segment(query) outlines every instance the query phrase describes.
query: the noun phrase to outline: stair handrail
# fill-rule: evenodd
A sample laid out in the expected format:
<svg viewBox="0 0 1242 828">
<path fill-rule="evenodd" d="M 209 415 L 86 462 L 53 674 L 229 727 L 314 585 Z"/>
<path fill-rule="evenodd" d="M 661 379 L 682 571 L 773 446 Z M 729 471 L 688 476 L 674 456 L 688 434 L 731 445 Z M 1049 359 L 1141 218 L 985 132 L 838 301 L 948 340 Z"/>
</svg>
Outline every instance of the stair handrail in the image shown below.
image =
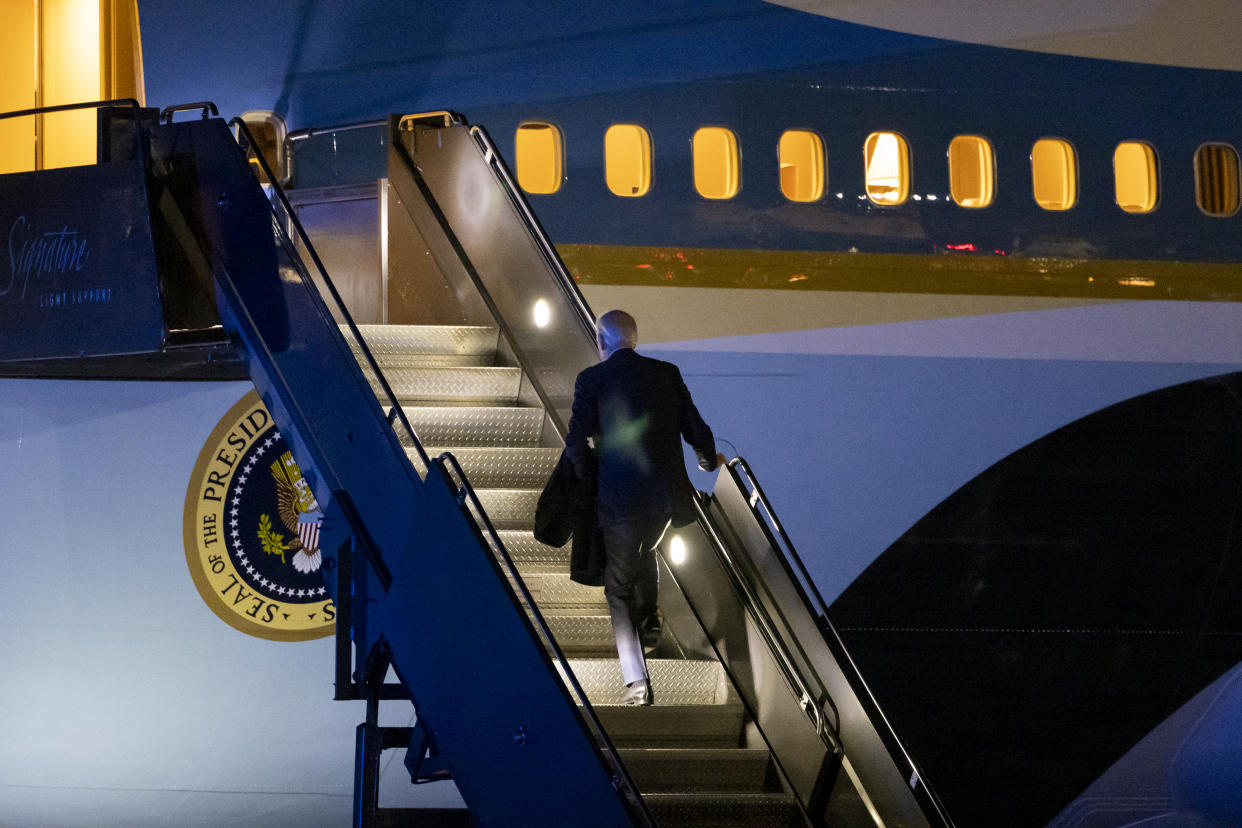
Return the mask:
<svg viewBox="0 0 1242 828">
<path fill-rule="evenodd" d="M 581 292 L 576 281 L 565 267 L 543 227 L 525 199 L 518 197 L 519 187 L 492 140 L 482 127 L 475 125 L 469 127 L 470 133 L 483 152 L 485 160 L 502 180 L 509 200 L 522 214 L 538 249 L 558 278 L 561 287 L 571 301 L 581 320 L 588 330 L 595 332 L 595 317 Z"/>
<path fill-rule="evenodd" d="M 808 597 L 813 598 L 817 615 L 827 621 L 828 617 L 827 605 L 782 525 L 748 462 L 742 457 L 738 456 L 729 461 L 728 466 L 738 471 L 739 477 L 745 485 L 743 491 L 753 514 L 769 526 L 775 538 L 779 540 L 781 545 L 778 551 L 786 560 L 791 562 Z"/>
<path fill-rule="evenodd" d="M 546 649 L 551 653 L 564 684 L 568 684 L 580 709 L 587 720 L 593 736 L 608 759 L 613 775 L 613 786 L 622 793 L 629 807 L 641 815 L 648 826 L 654 827 L 656 823 L 612 741 L 571 668 L 566 657 L 499 535 L 483 507 L 477 493 L 468 480 L 457 458 L 450 452 L 443 452 L 435 460 L 453 471 L 449 478 L 457 484 L 456 498 L 464 506 L 468 502 L 475 512 L 472 517 L 480 523 L 493 547 L 493 553 L 498 555 L 519 591 Z"/>
<path fill-rule="evenodd" d="M 126 106 L 136 110 L 142 109 L 141 105 L 135 98 L 122 98 L 111 100 L 54 105 L 0 113 L 0 120 L 46 114 L 83 109 L 97 109 Z"/>
<path fill-rule="evenodd" d="M 343 299 L 323 264 L 282 188 L 278 183 L 261 152 L 257 151 L 257 143 L 245 122 L 239 116 L 229 121 L 229 126 L 235 129 L 239 144 L 244 136 L 246 142 L 242 147 L 247 156 L 257 161 L 268 180 L 272 193 L 278 198 L 286 218 L 295 231 L 304 248 L 309 254 L 336 305 L 336 309 L 344 319 L 391 408 L 389 414 L 390 422 L 395 412 L 395 418 L 400 421 L 405 432 L 409 437 L 423 465 L 421 476 L 425 478 L 431 466 L 431 460 L 423 445 L 398 402 L 397 398 L 347 308 Z"/>
<path fill-rule="evenodd" d="M 951 821 L 937 795 L 926 783 L 924 776 L 882 708 L 829 615 L 827 605 L 796 550 L 748 462 L 740 456 L 729 460 L 728 467 L 736 472 L 735 481 L 746 500 L 754 517 L 767 528 L 772 548 L 779 556 L 786 570 L 797 575 L 790 581 L 806 606 L 816 614 L 819 627 L 836 655 L 843 670 L 848 668 L 847 679 L 866 708 L 872 721 L 883 724 L 882 741 L 888 745 L 890 750 L 896 749 L 909 768 L 917 773 L 921 787 L 943 824 L 950 825 Z"/>
<path fill-rule="evenodd" d="M 725 562 L 734 583 L 744 594 L 744 607 L 754 618 L 758 630 L 768 647 L 777 660 L 783 674 L 790 687 L 799 698 L 799 704 L 812 722 L 817 734 L 832 753 L 841 749 L 839 735 L 834 728 L 829 726 L 818 703 L 819 699 L 813 695 L 804 676 L 775 632 L 776 626 L 749 580 L 743 576 L 741 567 L 735 559 L 714 523 L 703 508 L 702 504 L 695 501 L 700 525 L 715 548 L 718 558 Z M 824 697 L 828 696 L 826 689 L 820 687 Z M 722 665 L 726 664 L 726 660 L 721 658 Z"/>
</svg>

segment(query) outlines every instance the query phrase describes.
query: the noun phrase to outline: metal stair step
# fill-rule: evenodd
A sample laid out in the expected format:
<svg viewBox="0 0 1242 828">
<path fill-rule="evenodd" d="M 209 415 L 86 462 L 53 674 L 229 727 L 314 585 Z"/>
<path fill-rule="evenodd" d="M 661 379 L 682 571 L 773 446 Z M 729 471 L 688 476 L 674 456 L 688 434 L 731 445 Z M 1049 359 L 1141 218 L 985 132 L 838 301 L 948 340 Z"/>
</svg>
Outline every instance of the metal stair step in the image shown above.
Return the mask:
<svg viewBox="0 0 1242 828">
<path fill-rule="evenodd" d="M 607 614 L 607 605 L 602 587 L 586 586 L 575 582 L 570 579 L 568 572 L 532 572 L 522 571 L 522 578 L 541 612 L 565 615 L 575 612 L 582 614 Z"/>
<path fill-rule="evenodd" d="M 496 529 L 533 531 L 534 513 L 540 491 L 536 489 L 475 489 L 480 501 L 493 525 Z"/>
<path fill-rule="evenodd" d="M 560 547 L 553 547 L 545 545 L 536 540 L 530 530 L 503 530 L 498 533 L 508 552 L 523 574 L 546 574 L 569 573 L 571 543 Z"/>
<path fill-rule="evenodd" d="M 748 828 L 791 828 L 805 824 L 792 796 L 784 793 L 715 793 L 702 795 L 679 793 L 652 793 L 643 795 L 644 801 L 659 824 L 665 828 L 716 828 L 723 825 L 744 826 Z"/>
<path fill-rule="evenodd" d="M 655 706 L 642 709 L 647 711 L 662 707 L 736 707 L 740 718 L 740 701 L 732 689 L 720 664 L 714 661 L 651 658 L 646 661 L 655 697 Z M 625 690 L 618 661 L 615 657 L 606 659 L 570 659 L 570 666 L 594 707 L 621 706 L 621 699 Z"/>
<path fill-rule="evenodd" d="M 399 365 L 404 360 L 431 357 L 493 357 L 499 340 L 497 328 L 485 326 L 411 325 L 368 324 L 357 326 L 369 350 L 380 365 Z M 356 354 L 360 352 L 347 326 L 341 326 L 342 332 Z"/>
<path fill-rule="evenodd" d="M 616 704 L 602 704 L 594 707 L 596 713 L 614 745 L 620 748 L 640 747 L 645 748 L 663 747 L 676 748 L 737 748 L 740 743 L 743 724 L 743 705 L 739 702 L 727 704 L 686 705 L 664 704 L 657 687 L 655 705 L 644 707 L 632 707 Z"/>
<path fill-rule="evenodd" d="M 605 658 L 616 655 L 615 641 L 610 618 L 607 614 L 565 614 L 543 613 L 545 618 L 562 652 L 569 656 Z"/>
<path fill-rule="evenodd" d="M 545 416 L 544 409 L 525 407 L 433 405 L 435 406 L 403 406 L 402 410 L 423 445 L 481 446 L 536 446 L 540 440 Z"/>
<path fill-rule="evenodd" d="M 429 447 L 425 449 L 430 457 L 435 457 L 449 450 L 456 457 L 472 486 L 479 488 L 508 488 L 512 489 L 529 488 L 542 490 L 556 465 L 561 451 L 557 448 L 523 447 Z"/>
<path fill-rule="evenodd" d="M 618 751 L 635 782 L 643 793 L 652 792 L 763 791 L 772 757 L 767 749 L 715 748 L 684 749 L 680 748 L 626 748 Z"/>
<path fill-rule="evenodd" d="M 671 659 L 648 659 L 647 663 L 655 695 L 655 705 L 634 708 L 620 703 L 624 689 L 618 659 L 606 659 L 570 659 L 570 666 L 614 744 L 619 747 L 735 748 L 739 745 L 743 723 L 743 705 L 731 688 L 719 663 L 711 661 L 694 661 Z"/>
<path fill-rule="evenodd" d="M 568 614 L 576 612 L 583 614 L 607 614 L 607 605 L 604 595 L 604 586 L 586 586 L 570 580 L 569 572 L 538 572 L 522 571 L 522 579 L 539 607 L 539 612 L 561 614 Z"/>
<path fill-rule="evenodd" d="M 495 367 L 495 356 L 490 354 L 427 354 L 425 355 L 412 355 L 395 358 L 376 359 L 377 364 L 385 371 L 401 368 L 458 367 Z M 356 347 L 352 349 L 355 357 L 364 366 L 360 352 Z"/>
<path fill-rule="evenodd" d="M 520 368 L 512 367 L 392 367 L 384 369 L 384 376 L 399 403 L 415 402 L 486 403 L 510 406 L 516 404 L 521 378 Z M 378 395 L 380 387 L 374 378 L 369 378 L 373 389 Z"/>
</svg>

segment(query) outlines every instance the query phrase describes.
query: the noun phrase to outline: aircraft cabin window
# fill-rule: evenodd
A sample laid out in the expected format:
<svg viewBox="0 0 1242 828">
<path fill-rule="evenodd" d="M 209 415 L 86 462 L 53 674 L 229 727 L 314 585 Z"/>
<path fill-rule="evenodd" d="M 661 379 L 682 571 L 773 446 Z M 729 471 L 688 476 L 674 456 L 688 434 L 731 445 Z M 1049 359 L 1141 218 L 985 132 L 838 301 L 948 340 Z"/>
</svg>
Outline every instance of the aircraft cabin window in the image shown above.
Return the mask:
<svg viewBox="0 0 1242 828">
<path fill-rule="evenodd" d="M 563 177 L 563 162 L 564 152 L 561 131 L 554 125 L 544 122 L 526 122 L 519 125 L 515 137 L 515 158 L 518 183 L 525 192 L 535 194 L 552 194 L 559 190 Z"/>
<path fill-rule="evenodd" d="M 693 175 L 695 189 L 702 197 L 716 200 L 733 198 L 740 190 L 740 152 L 737 136 L 731 131 L 722 127 L 703 127 L 696 131 L 692 139 Z"/>
<path fill-rule="evenodd" d="M 1195 155 L 1196 200 L 1200 209 L 1209 216 L 1225 217 L 1234 215 L 1239 209 L 1239 155 L 1231 145 L 1214 143 L 1200 146 Z"/>
<path fill-rule="evenodd" d="M 1077 201 L 1077 173 L 1076 156 L 1073 146 L 1063 139 L 1045 138 L 1037 141 L 1032 148 L 1031 157 L 1032 181 L 1034 199 L 1043 210 L 1062 211 L 1071 209 Z"/>
<path fill-rule="evenodd" d="M 956 203 L 965 208 L 981 208 L 989 206 L 993 201 L 995 186 L 995 164 L 993 148 L 986 138 L 970 135 L 956 136 L 950 143 L 947 151 L 951 196 Z"/>
<path fill-rule="evenodd" d="M 867 136 L 864 147 L 865 179 L 866 192 L 871 201 L 880 205 L 897 205 L 905 202 L 909 195 L 910 179 L 910 154 L 908 144 L 902 136 L 892 132 L 877 132 Z"/>
<path fill-rule="evenodd" d="M 1157 201 L 1158 185 L 1155 149 L 1146 143 L 1135 141 L 1119 143 L 1114 153 L 1115 201 L 1122 210 L 1131 213 L 1148 213 L 1155 209 Z"/>
<path fill-rule="evenodd" d="M 282 184 L 287 178 L 285 148 L 287 129 L 284 119 L 274 112 L 267 110 L 255 110 L 245 112 L 240 116 L 255 140 L 257 149 L 270 169 Z M 251 168 L 261 184 L 269 184 L 267 177 L 257 159 L 250 158 Z"/>
<path fill-rule="evenodd" d="M 605 172 L 607 186 L 613 194 L 625 197 L 640 197 L 646 195 L 651 185 L 652 163 L 652 143 L 648 131 L 640 126 L 629 124 L 615 124 L 607 130 L 604 138 Z"/>
<path fill-rule="evenodd" d="M 781 191 L 788 200 L 799 202 L 817 202 L 823 195 L 826 184 L 824 147 L 822 139 L 813 132 L 801 130 L 788 130 L 781 136 L 778 146 L 778 155 Z"/>
</svg>

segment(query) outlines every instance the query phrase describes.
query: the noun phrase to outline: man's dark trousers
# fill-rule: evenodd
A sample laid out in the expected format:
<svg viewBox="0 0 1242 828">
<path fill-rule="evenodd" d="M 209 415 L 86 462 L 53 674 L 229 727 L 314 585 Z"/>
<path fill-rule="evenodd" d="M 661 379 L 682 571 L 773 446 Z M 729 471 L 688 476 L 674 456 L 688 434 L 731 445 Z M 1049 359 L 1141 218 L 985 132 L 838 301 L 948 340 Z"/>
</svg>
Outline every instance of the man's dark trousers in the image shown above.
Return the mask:
<svg viewBox="0 0 1242 828">
<path fill-rule="evenodd" d="M 655 551 L 670 521 L 666 519 L 628 521 L 602 527 L 606 552 L 604 579 L 605 596 L 608 603 L 622 671 L 623 681 L 627 684 L 647 678 L 643 649 L 644 632 L 658 628 L 657 604 L 658 594 L 658 563 Z"/>
</svg>

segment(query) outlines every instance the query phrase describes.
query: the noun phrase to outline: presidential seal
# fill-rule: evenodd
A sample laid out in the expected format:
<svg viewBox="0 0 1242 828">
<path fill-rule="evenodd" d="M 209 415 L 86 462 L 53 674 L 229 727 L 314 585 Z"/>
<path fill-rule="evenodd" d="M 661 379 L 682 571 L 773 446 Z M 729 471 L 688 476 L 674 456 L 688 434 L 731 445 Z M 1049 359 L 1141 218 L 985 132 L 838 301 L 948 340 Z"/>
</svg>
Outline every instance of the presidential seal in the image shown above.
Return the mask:
<svg viewBox="0 0 1242 828">
<path fill-rule="evenodd" d="M 334 632 L 335 608 L 324 585 L 318 538 L 323 512 L 258 394 L 252 391 L 231 408 L 211 434 L 198 457 L 187 491 L 183 520 L 184 543 L 188 567 L 201 597 L 222 620 L 247 634 L 271 640 L 298 641 L 328 636 Z"/>
</svg>

